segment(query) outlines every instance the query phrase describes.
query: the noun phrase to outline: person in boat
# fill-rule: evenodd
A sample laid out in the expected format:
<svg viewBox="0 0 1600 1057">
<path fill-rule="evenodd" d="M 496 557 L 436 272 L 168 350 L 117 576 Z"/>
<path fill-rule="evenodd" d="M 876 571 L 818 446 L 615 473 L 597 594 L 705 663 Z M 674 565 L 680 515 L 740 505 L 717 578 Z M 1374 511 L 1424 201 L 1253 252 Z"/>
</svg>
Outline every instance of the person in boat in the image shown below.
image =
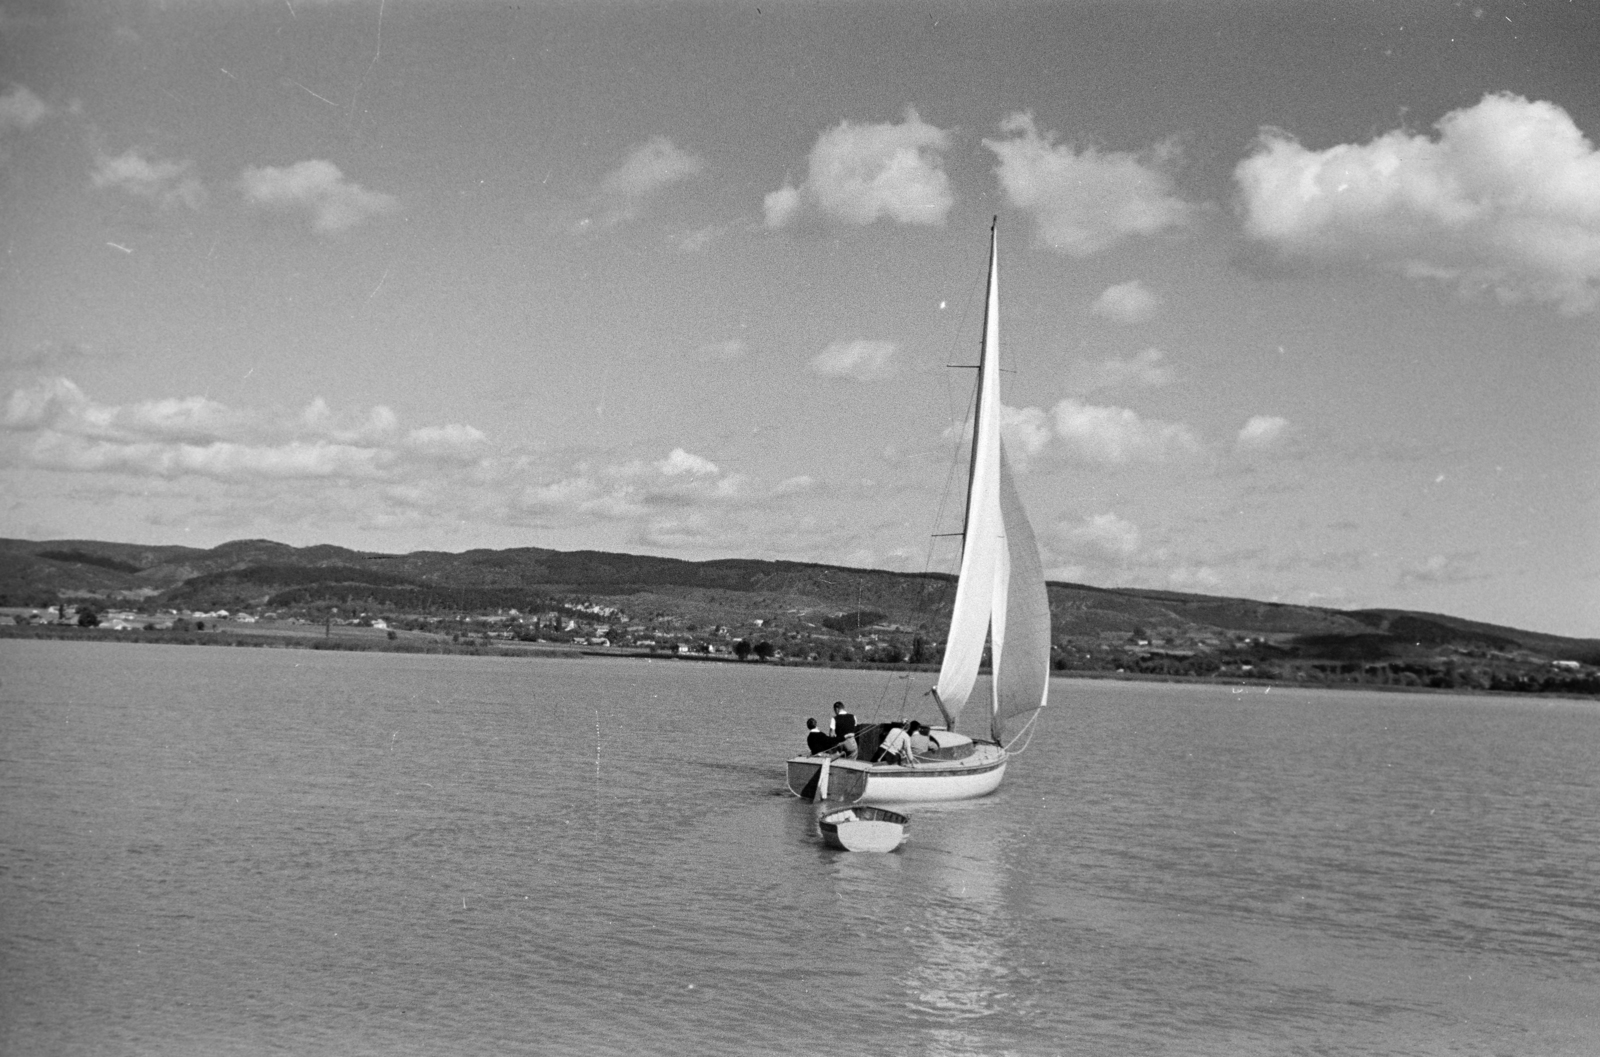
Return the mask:
<svg viewBox="0 0 1600 1057">
<path fill-rule="evenodd" d="M 927 756 L 931 750 L 937 747 L 930 737 L 930 730 L 928 726 L 912 720 L 907 727 L 910 752 L 915 756 Z"/>
<path fill-rule="evenodd" d="M 908 764 L 913 762 L 909 738 L 903 722 L 895 721 L 888 725 L 879 749 L 873 760 L 874 763 L 885 762 Z"/>
<path fill-rule="evenodd" d="M 857 726 L 854 715 L 848 711 L 842 701 L 836 701 L 833 705 L 833 716 L 831 724 L 831 733 L 837 744 L 843 747 L 845 757 L 854 758 L 857 752 L 856 732 Z"/>
<path fill-rule="evenodd" d="M 819 729 L 817 722 L 814 718 L 808 718 L 806 722 L 808 751 L 813 755 L 827 752 L 836 748 L 838 744 L 837 739 Z"/>
</svg>

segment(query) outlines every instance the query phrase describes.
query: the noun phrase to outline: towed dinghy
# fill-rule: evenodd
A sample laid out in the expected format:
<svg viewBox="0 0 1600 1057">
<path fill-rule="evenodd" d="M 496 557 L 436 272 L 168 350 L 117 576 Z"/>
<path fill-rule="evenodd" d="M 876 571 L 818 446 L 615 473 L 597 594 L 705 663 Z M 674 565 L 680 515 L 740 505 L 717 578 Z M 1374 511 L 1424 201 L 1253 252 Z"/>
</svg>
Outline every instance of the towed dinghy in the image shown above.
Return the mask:
<svg viewBox="0 0 1600 1057">
<path fill-rule="evenodd" d="M 817 824 L 823 838 L 829 846 L 840 850 L 885 853 L 893 851 L 904 841 L 909 821 L 908 817 L 886 809 L 871 805 L 854 804 L 823 809 L 819 814 Z"/>
</svg>

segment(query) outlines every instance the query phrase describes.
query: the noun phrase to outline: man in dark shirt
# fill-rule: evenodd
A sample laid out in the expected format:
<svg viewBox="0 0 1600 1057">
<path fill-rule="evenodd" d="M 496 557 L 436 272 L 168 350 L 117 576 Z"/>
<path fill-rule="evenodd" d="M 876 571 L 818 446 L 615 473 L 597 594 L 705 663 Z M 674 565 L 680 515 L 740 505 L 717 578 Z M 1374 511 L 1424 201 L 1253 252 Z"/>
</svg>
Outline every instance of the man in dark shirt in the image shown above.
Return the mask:
<svg viewBox="0 0 1600 1057">
<path fill-rule="evenodd" d="M 817 721 L 813 718 L 806 721 L 808 751 L 813 755 L 827 751 L 835 747 L 837 743 L 836 739 L 818 729 Z"/>
<path fill-rule="evenodd" d="M 855 717 L 845 707 L 843 701 L 836 701 L 833 706 L 833 714 L 831 732 L 836 743 L 843 747 L 845 757 L 854 758 L 857 752 L 856 732 L 857 728 Z"/>
<path fill-rule="evenodd" d="M 842 701 L 836 701 L 833 706 L 832 733 L 835 738 L 841 739 L 856 734 L 856 720 L 852 713 L 847 711 Z"/>
</svg>

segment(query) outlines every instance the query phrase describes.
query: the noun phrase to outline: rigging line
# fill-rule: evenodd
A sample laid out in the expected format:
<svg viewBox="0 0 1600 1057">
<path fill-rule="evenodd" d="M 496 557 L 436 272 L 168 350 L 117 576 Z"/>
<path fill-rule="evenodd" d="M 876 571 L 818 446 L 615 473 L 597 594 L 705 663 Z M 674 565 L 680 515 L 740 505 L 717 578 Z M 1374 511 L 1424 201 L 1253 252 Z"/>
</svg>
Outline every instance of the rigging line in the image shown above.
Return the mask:
<svg viewBox="0 0 1600 1057">
<path fill-rule="evenodd" d="M 1027 722 L 1013 740 L 1013 744 L 1027 736 L 1021 747 L 1014 749 L 1006 746 L 1006 751 L 1009 756 L 1020 756 L 1028 747 L 1032 739 L 1034 725 L 1040 714 L 1044 710 L 1043 706 L 1034 710 Z"/>
<path fill-rule="evenodd" d="M 957 443 L 951 446 L 944 483 L 934 517 L 934 528 L 944 523 L 961 464 L 962 444 L 959 438 L 964 438 L 976 404 L 976 385 L 972 393 L 963 400 L 961 421 L 956 432 Z M 942 609 L 950 593 L 950 581 L 941 581 L 931 600 L 925 583 L 919 598 L 918 615 L 925 618 L 935 607 Z M 964 341 L 974 302 L 970 294 L 962 300 L 961 315 L 954 332 L 949 339 L 950 352 Z M 923 570 L 924 576 L 932 571 L 935 539 L 966 534 L 962 531 L 950 533 L 931 532 L 925 551 Z M 968 289 L 977 291 L 986 311 L 987 269 L 982 283 Z M 951 376 L 945 373 L 947 410 L 953 400 Z M 980 332 L 979 341 L 981 350 L 982 336 Z M 963 261 L 963 271 L 967 270 Z"/>
<path fill-rule="evenodd" d="M 935 514 L 934 528 L 942 523 L 952 493 L 962 445 L 959 440 L 953 449 L 944 487 Z M 952 358 L 948 353 L 962 342 L 972 310 L 972 300 L 963 297 L 960 316 L 954 332 L 946 339 L 947 361 Z M 919 618 L 919 626 L 925 623 L 927 591 L 925 582 L 918 582 L 918 605 L 912 609 Z M 905 717 L 909 709 L 910 691 L 910 671 L 898 675 L 903 685 L 900 716 Z M 948 288 L 955 285 L 950 277 L 957 263 L 953 256 L 946 259 L 942 288 Z M 887 682 L 881 684 L 877 700 L 874 705 L 874 714 L 885 707 L 890 688 Z M 935 534 L 930 534 L 925 553 L 923 573 L 927 574 L 931 569 Z M 965 435 L 967 421 L 976 405 L 976 392 L 964 409 L 959 438 Z M 985 267 L 981 287 L 983 294 L 979 299 L 987 313 L 987 299 L 988 271 Z M 941 606 L 949 591 L 949 582 L 941 582 L 938 593 Z M 946 373 L 947 409 L 950 401 L 950 380 Z M 978 338 L 981 351 L 983 335 L 980 329 Z M 967 272 L 965 262 L 961 262 L 962 271 Z M 857 612 L 861 608 L 858 593 Z"/>
<path fill-rule="evenodd" d="M 984 269 L 982 284 L 973 287 L 969 280 L 961 282 L 960 287 L 970 292 L 961 299 L 960 317 L 946 342 L 945 359 L 949 366 L 958 366 L 950 363 L 967 340 L 967 332 L 975 303 L 983 304 L 986 313 L 987 269 Z M 962 446 L 958 438 L 964 437 L 975 403 L 975 395 L 963 397 L 960 422 L 956 425 L 958 441 L 951 449 L 952 454 L 945 485 L 935 516 L 935 527 L 942 524 L 947 510 Z M 947 420 L 954 397 L 951 375 L 945 372 Z M 953 258 L 946 268 L 945 286 L 955 285 L 949 278 L 951 270 L 957 266 Z M 962 274 L 971 274 L 967 260 L 960 260 Z M 978 335 L 978 344 L 981 351 L 983 336 L 981 329 Z M 931 565 L 931 547 L 926 567 L 925 573 Z"/>
</svg>

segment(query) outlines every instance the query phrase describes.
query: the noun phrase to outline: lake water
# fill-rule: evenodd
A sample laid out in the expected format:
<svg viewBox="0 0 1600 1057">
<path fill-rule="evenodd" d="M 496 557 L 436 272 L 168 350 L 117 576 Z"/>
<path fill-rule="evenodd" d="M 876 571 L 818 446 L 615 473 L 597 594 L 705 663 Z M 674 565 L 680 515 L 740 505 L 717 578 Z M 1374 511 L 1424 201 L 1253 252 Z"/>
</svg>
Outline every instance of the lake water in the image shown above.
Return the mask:
<svg viewBox="0 0 1600 1057">
<path fill-rule="evenodd" d="M 910 841 L 893 855 L 835 853 L 819 842 L 809 807 L 785 795 L 782 761 L 802 744 L 803 720 L 843 697 L 866 719 L 896 715 L 912 683 L 881 674 L 657 661 L 504 659 L 0 640 L 0 1052 L 7 1055 L 502 1054 L 1597 1054 L 1600 1043 L 1600 709 L 1594 702 L 1057 680 L 1051 707 L 995 797 L 956 805 L 913 805 Z"/>
</svg>

